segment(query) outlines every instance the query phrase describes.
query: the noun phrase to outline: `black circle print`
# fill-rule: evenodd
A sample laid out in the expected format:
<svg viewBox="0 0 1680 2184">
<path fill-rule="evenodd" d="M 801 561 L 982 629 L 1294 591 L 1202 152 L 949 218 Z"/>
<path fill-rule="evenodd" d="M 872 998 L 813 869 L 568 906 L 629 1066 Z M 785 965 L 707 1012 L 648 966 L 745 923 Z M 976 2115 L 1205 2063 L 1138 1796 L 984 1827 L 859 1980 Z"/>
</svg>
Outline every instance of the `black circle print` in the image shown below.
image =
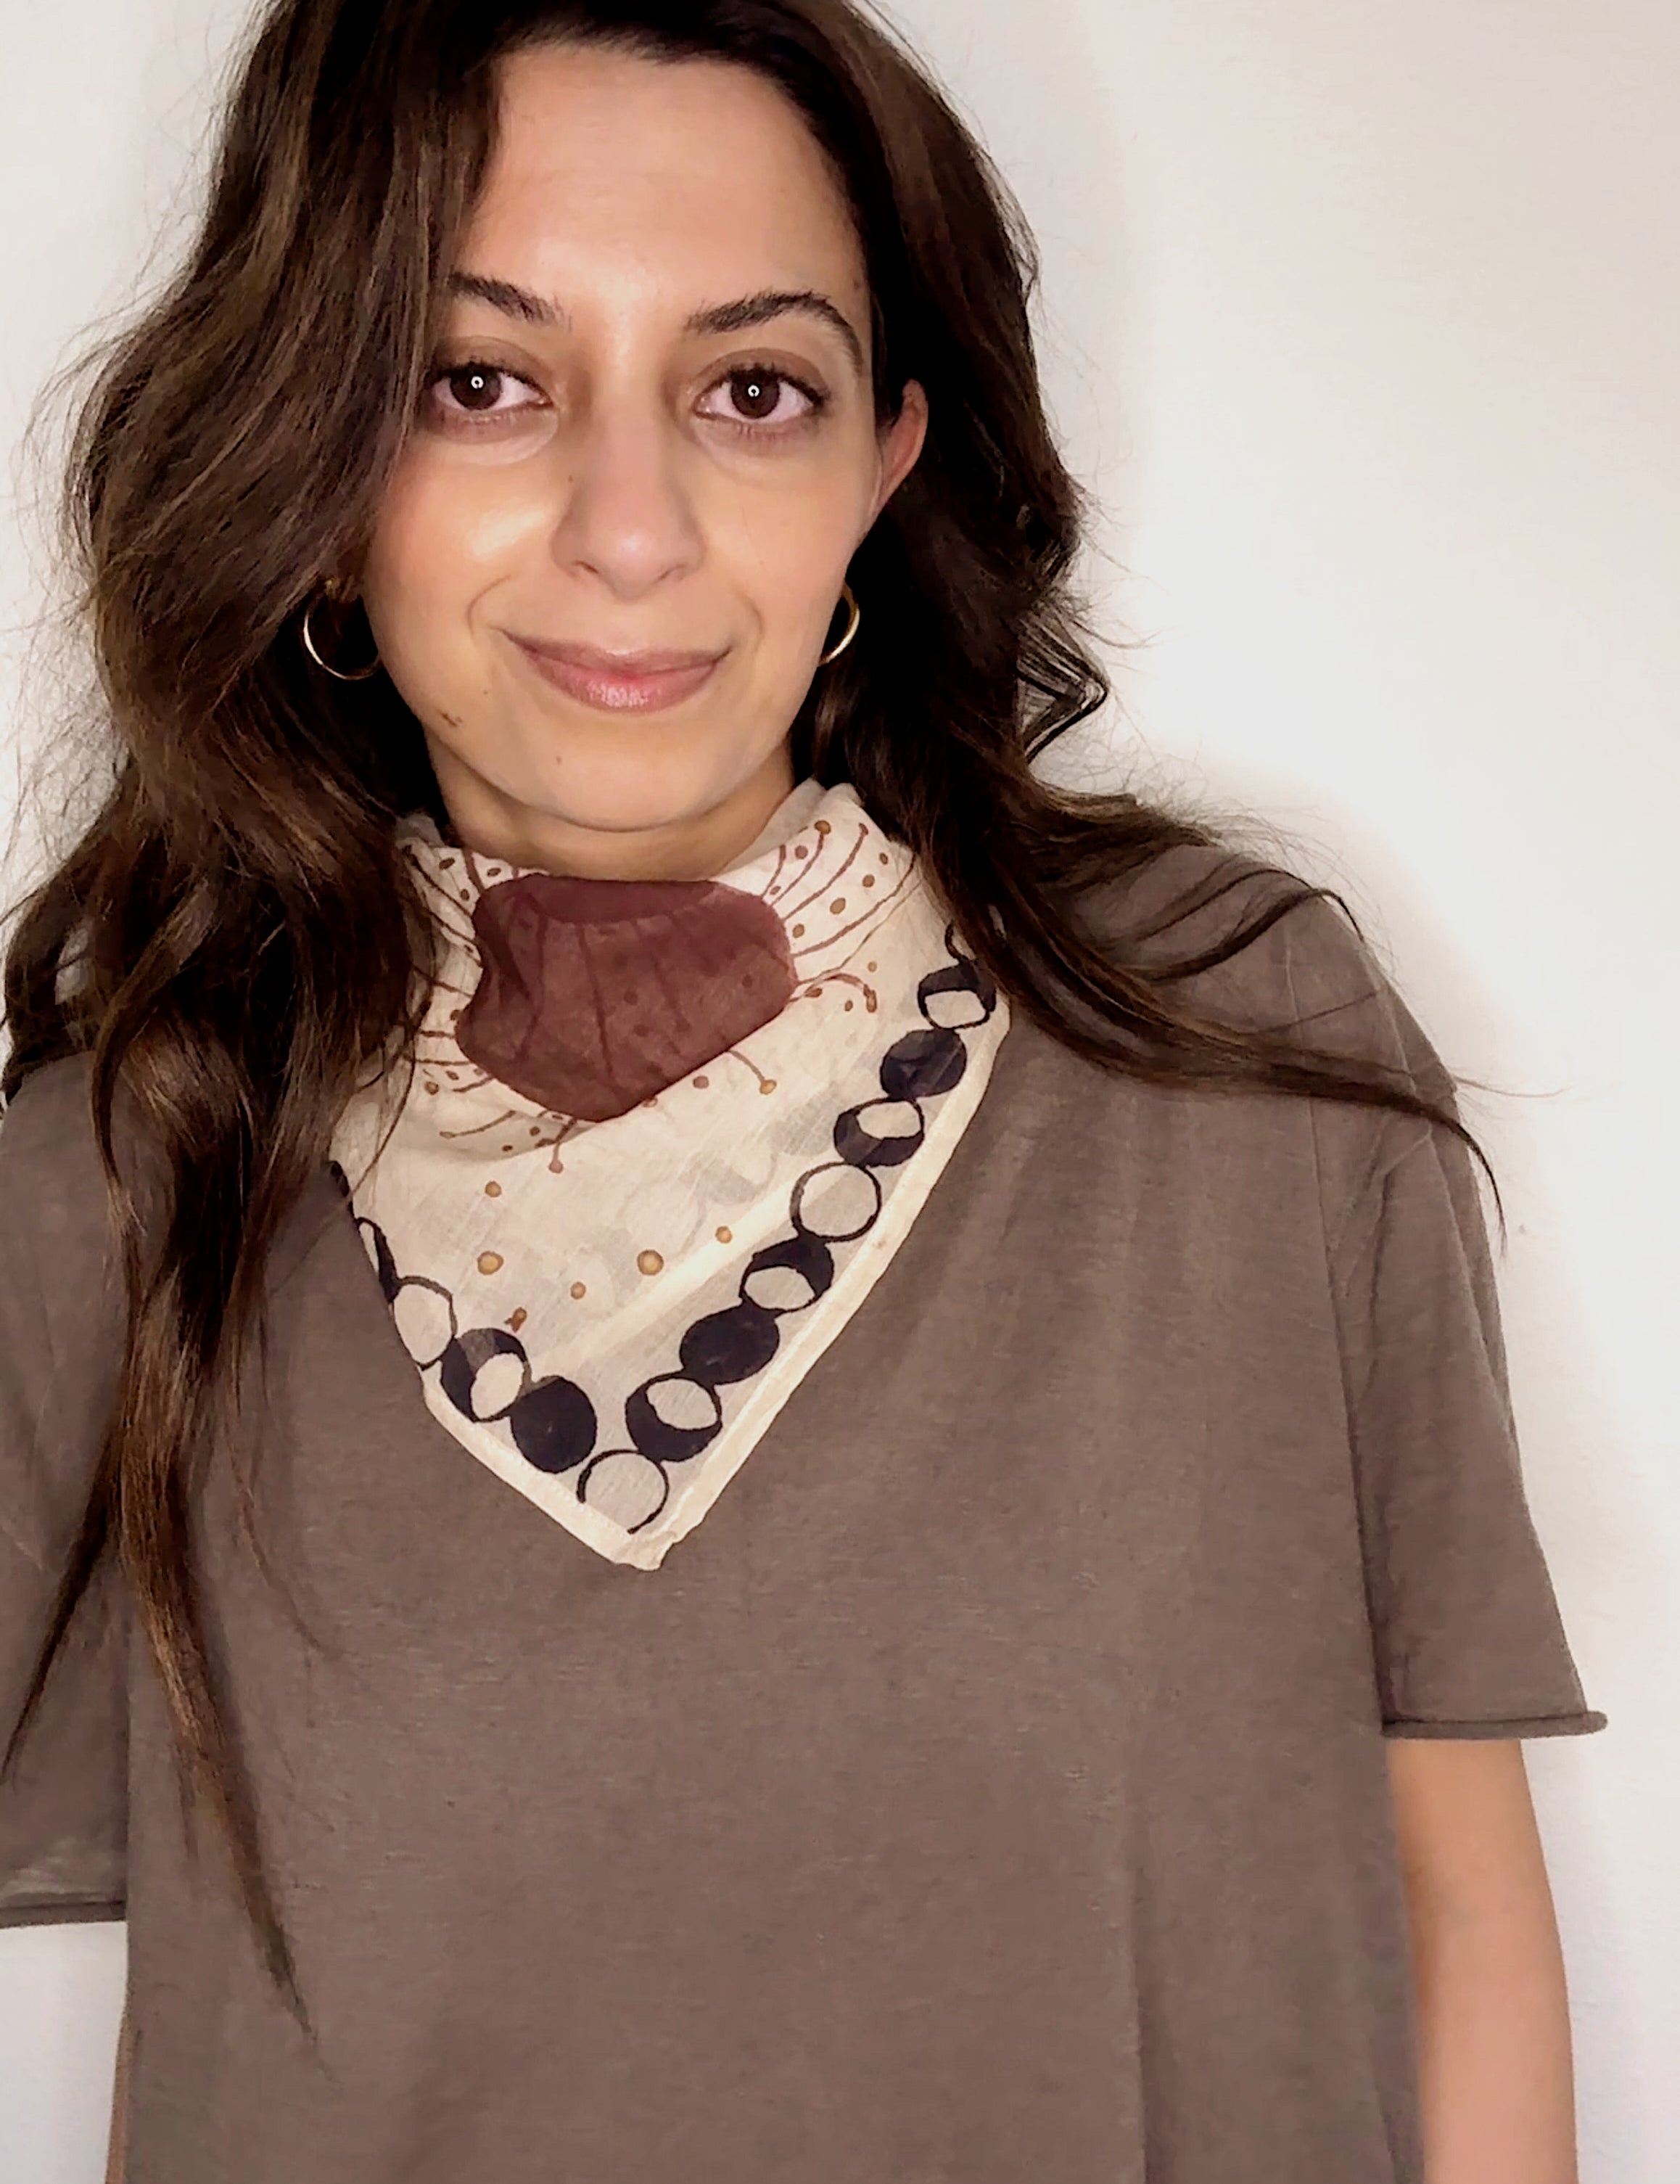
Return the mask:
<svg viewBox="0 0 1680 2184">
<path fill-rule="evenodd" d="M 493 1327 L 459 1331 L 453 1296 L 443 1285 L 424 1277 L 400 1275 L 387 1237 L 376 1223 L 360 1216 L 355 1223 L 370 1245 L 376 1279 L 388 1306 L 396 1315 L 405 1295 L 431 1296 L 442 1301 L 437 1351 L 425 1355 L 398 1319 L 398 1330 L 414 1363 L 422 1372 L 437 1369 L 442 1390 L 455 1410 L 479 1423 L 505 1422 L 520 1453 L 537 1468 L 555 1474 L 583 1462 L 592 1451 L 598 1429 L 592 1404 L 581 1388 L 558 1375 L 534 1381 L 528 1356 L 520 1340 L 505 1329 Z M 513 1361 L 515 1384 L 514 1395 L 492 1407 L 481 1407 L 478 1383 L 481 1372 L 499 1359 Z M 334 1171 L 343 1188 L 342 1170 Z"/>
<path fill-rule="evenodd" d="M 955 946 L 954 926 L 948 925 L 943 941 L 952 961 L 921 978 L 916 994 L 926 1026 L 895 1040 L 878 1065 L 880 1094 L 840 1113 L 832 1133 L 835 1158 L 817 1164 L 797 1178 L 790 1199 L 791 1234 L 755 1251 L 741 1274 L 736 1303 L 692 1323 L 678 1345 L 678 1370 L 654 1375 L 632 1391 L 624 1406 L 629 1448 L 594 1451 L 598 1422 L 583 1390 L 559 1376 L 534 1381 L 526 1347 L 503 1328 L 457 1330 L 453 1301 L 437 1283 L 398 1273 L 384 1233 L 365 1217 L 357 1223 L 370 1239 L 381 1288 L 393 1312 L 410 1286 L 440 1296 L 446 1305 L 446 1340 L 437 1355 L 415 1363 L 437 1371 L 450 1404 L 469 1420 L 505 1424 L 518 1450 L 536 1468 L 554 1474 L 583 1467 L 576 1491 L 587 1502 L 590 1474 L 613 1457 L 641 1458 L 660 1475 L 658 1506 L 627 1529 L 634 1533 L 656 1519 L 669 1496 L 668 1465 L 690 1462 L 713 1444 L 723 1427 L 722 1390 L 761 1373 L 777 1352 L 780 1320 L 808 1309 L 832 1286 L 836 1271 L 832 1245 L 854 1242 L 867 1234 L 880 1217 L 885 1195 L 876 1171 L 901 1166 L 921 1146 L 926 1133 L 922 1103 L 951 1091 L 963 1078 L 969 1056 L 958 1029 L 975 1029 L 995 1012 L 998 989 L 982 967 Z M 677 1423 L 662 1414 L 658 1397 L 679 1388 L 694 1399 L 678 1406 L 693 1423 Z M 888 1109 L 910 1110 L 914 1128 L 883 1131 L 871 1125 Z M 821 1208 L 837 1199 L 851 1225 L 827 1226 Z M 858 1207 L 848 1177 L 868 1185 L 866 1211 Z"/>
<path fill-rule="evenodd" d="M 579 1386 L 559 1375 L 537 1381 L 516 1402 L 509 1415 L 508 1424 L 519 1452 L 537 1468 L 554 1475 L 583 1462 L 593 1446 L 598 1429 L 594 1407 Z"/>
</svg>

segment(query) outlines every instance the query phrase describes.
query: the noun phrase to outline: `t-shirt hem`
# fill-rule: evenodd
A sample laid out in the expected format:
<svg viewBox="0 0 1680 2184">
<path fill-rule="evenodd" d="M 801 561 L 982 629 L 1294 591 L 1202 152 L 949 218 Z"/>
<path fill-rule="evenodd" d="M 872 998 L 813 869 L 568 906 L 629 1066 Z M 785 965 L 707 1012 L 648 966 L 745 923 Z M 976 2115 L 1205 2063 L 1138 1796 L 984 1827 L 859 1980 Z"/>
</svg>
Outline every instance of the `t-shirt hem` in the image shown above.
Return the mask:
<svg viewBox="0 0 1680 2184">
<path fill-rule="evenodd" d="M 127 1915 L 125 1898 L 56 1898 L 25 1899 L 0 1904 L 0 1930 L 28 1925 L 124 1920 Z"/>
<path fill-rule="evenodd" d="M 1480 1720 L 1433 1720 L 1402 1719 L 1383 1721 L 1381 1732 L 1385 1737 L 1401 1738 L 1521 1739 L 1593 1733 L 1607 1726 L 1607 1714 L 1594 1709 L 1559 1714 Z"/>
</svg>

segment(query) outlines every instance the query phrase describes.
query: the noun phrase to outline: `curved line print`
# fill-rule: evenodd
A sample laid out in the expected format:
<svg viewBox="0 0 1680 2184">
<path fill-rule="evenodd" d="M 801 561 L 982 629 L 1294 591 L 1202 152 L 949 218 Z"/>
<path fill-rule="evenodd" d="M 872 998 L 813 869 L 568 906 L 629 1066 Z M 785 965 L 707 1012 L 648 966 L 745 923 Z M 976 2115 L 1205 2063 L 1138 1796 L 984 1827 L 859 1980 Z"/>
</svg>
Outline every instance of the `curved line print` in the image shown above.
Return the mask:
<svg viewBox="0 0 1680 2184">
<path fill-rule="evenodd" d="M 594 1406 L 581 1387 L 559 1374 L 535 1379 L 528 1353 L 516 1336 L 500 1326 L 459 1329 L 452 1293 L 430 1278 L 400 1273 L 386 1234 L 370 1217 L 356 1216 L 387 1305 L 393 1312 L 405 1290 L 421 1290 L 443 1300 L 448 1337 L 431 1357 L 411 1356 L 421 1372 L 436 1371 L 449 1403 L 470 1421 L 504 1425 L 517 1451 L 536 1468 L 552 1475 L 576 1470 L 577 1497 L 587 1504 L 589 1478 L 600 1463 L 615 1457 L 640 1457 L 658 1471 L 663 1488 L 657 1506 L 627 1530 L 637 1532 L 658 1519 L 670 1498 L 670 1466 L 691 1462 L 709 1447 L 723 1428 L 721 1388 L 749 1381 L 769 1365 L 780 1346 L 779 1320 L 809 1309 L 832 1285 L 836 1272 L 832 1245 L 859 1241 L 879 1218 L 885 1196 L 876 1170 L 902 1165 L 926 1139 L 924 1103 L 953 1089 L 967 1069 L 968 1052 L 959 1029 L 934 1023 L 928 1005 L 937 995 L 971 993 L 982 1010 L 968 1031 L 987 1021 L 996 1008 L 996 984 L 954 942 L 954 926 L 948 923 L 943 941 L 951 961 L 921 979 L 917 1003 L 927 1027 L 895 1040 L 879 1063 L 880 1094 L 840 1112 L 833 1127 L 834 1156 L 798 1176 L 789 1199 L 790 1233 L 755 1252 L 741 1273 L 736 1302 L 692 1323 L 679 1340 L 677 1368 L 651 1376 L 631 1393 L 624 1406 L 628 1447 L 596 1449 L 598 1423 Z M 810 1187 L 842 1168 L 860 1173 L 873 1187 L 874 1206 L 859 1228 L 825 1234 L 804 1217 Z M 690 1387 L 709 1399 L 713 1416 L 698 1426 L 676 1426 L 658 1415 L 653 1391 L 670 1384 Z M 515 1392 L 490 1410 L 477 1408 L 475 1390 L 484 1367 L 502 1357 L 516 1360 L 519 1375 Z M 916 1110 L 917 1127 L 913 1135 L 872 1136 L 865 1121 L 872 1107 L 907 1105 Z M 772 1273 L 791 1273 L 804 1282 L 809 1293 L 797 1303 L 774 1306 L 753 1295 L 754 1282 Z"/>
</svg>

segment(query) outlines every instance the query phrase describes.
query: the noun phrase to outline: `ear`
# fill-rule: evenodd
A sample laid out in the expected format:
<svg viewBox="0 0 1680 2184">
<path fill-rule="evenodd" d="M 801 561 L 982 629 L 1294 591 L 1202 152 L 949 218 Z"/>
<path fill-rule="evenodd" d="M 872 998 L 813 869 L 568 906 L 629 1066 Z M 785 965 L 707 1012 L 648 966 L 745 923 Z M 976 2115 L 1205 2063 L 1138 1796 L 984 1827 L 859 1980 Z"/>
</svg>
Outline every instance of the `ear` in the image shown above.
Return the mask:
<svg viewBox="0 0 1680 2184">
<path fill-rule="evenodd" d="M 882 473 L 870 521 L 871 524 L 915 462 L 924 444 L 928 419 L 928 407 L 925 391 L 919 382 L 910 380 L 904 387 L 898 415 L 878 436 Z"/>
</svg>

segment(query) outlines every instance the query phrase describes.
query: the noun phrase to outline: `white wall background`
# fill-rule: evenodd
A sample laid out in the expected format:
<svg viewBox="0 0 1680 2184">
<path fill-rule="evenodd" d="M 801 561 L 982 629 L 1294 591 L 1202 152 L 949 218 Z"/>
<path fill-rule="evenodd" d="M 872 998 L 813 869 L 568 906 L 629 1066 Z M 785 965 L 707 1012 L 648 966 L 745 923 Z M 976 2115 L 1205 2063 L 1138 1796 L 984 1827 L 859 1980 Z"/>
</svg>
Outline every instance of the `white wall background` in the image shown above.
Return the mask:
<svg viewBox="0 0 1680 2184">
<path fill-rule="evenodd" d="M 1298 864 L 1343 883 L 1449 1063 L 1519 1096 L 1474 1100 L 1513 1217 L 1504 1297 L 1530 1498 L 1589 1698 L 1613 1718 L 1599 1737 L 1526 1745 L 1564 1936 L 1573 2003 L 1583 2184 L 1666 2184 L 1680 2172 L 1680 1155 L 1676 1152 L 1680 681 L 1680 10 L 1665 0 L 895 0 L 895 12 L 1012 177 L 1042 240 L 1045 369 L 1072 461 L 1105 507 L 1092 577 L 1106 625 L 1149 642 L 1115 655 L 1121 705 L 1064 767 L 1138 768 L 1283 827 Z M 189 200 L 214 70 L 248 12 L 242 0 L 0 0 L 5 130 L 0 132 L 0 441 L 15 449 L 37 388 L 92 317 L 120 304 Z M 0 2174 L 21 2184 L 92 2184 L 101 2167 L 122 1970 L 121 1930 L 96 1926 L 0 1936 Z M 14 466 L 0 549 L 1 795 L 31 739 L 18 683 L 37 595 L 29 475 Z M 14 885 L 36 854 L 36 820 L 26 815 L 11 867 Z"/>
</svg>

